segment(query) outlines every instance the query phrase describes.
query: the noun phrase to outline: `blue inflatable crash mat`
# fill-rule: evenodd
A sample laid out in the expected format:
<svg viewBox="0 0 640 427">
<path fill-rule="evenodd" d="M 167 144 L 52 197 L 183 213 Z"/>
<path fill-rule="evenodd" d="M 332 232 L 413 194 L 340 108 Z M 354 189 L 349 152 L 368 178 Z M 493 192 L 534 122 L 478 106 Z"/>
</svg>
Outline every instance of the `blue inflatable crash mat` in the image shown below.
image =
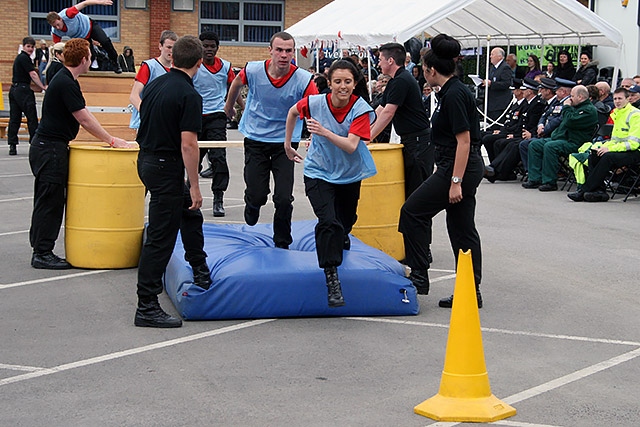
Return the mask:
<svg viewBox="0 0 640 427">
<path fill-rule="evenodd" d="M 404 275 L 404 267 L 391 257 L 351 236 L 351 249 L 344 252 L 343 264 L 337 269 L 345 300 L 344 307 L 332 308 L 328 307 L 324 272 L 318 265 L 315 249 L 314 227 L 317 221 L 304 221 L 292 223 L 293 242 L 289 250 L 274 247 L 271 224 L 259 224 L 255 226 L 205 224 L 203 228 L 208 265 L 211 271 L 213 285 L 206 291 L 194 285 L 191 266 L 184 260 L 184 251 L 180 235 L 164 276 L 166 291 L 181 316 L 188 320 L 240 319 L 292 317 L 399 315 L 417 315 L 419 311 L 416 289 Z"/>
</svg>

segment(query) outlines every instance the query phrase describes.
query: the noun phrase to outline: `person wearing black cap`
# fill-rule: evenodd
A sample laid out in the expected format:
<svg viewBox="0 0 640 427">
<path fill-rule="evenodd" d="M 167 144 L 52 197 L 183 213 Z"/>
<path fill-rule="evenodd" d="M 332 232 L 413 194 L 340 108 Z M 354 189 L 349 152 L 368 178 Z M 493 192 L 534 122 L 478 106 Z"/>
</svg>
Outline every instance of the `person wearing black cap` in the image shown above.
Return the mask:
<svg viewBox="0 0 640 427">
<path fill-rule="evenodd" d="M 529 145 L 533 138 L 545 138 L 550 137 L 552 133 L 559 125 L 561 121 L 562 104 L 570 95 L 570 89 L 576 85 L 573 81 L 558 78 L 554 79 L 542 78 L 540 88 L 541 98 L 547 102 L 547 106 L 544 111 L 539 120 L 536 133 L 522 140 L 519 145 L 520 155 L 524 170 L 528 172 L 528 151 Z"/>
<path fill-rule="evenodd" d="M 524 138 L 531 138 L 531 135 L 535 133 L 539 119 L 545 107 L 545 103 L 538 94 L 538 83 L 532 79 L 525 79 L 523 84 L 525 101 L 518 123 L 518 133 L 509 135 L 506 138 L 497 140 L 494 145 L 496 157 L 490 164 L 485 167 L 484 177 L 491 182 L 498 180 L 512 180 L 517 178 L 516 169 L 520 161 L 519 148 L 520 141 Z"/>
<path fill-rule="evenodd" d="M 424 76 L 432 86 L 440 86 L 438 106 L 433 114 L 432 129 L 436 153 L 436 171 L 411 194 L 401 209 L 398 230 L 403 234 L 407 264 L 411 269 L 410 279 L 420 294 L 429 294 L 428 270 L 429 266 L 428 254 L 432 233 L 432 218 L 442 210 L 446 210 L 446 222 L 450 241 L 456 260 L 460 250 L 471 252 L 478 307 L 482 307 L 482 299 L 479 288 L 482 276 L 481 249 L 480 239 L 475 223 L 476 192 L 483 175 L 483 162 L 480 152 L 480 134 L 478 113 L 472 93 L 454 74 L 456 66 L 455 60 L 460 54 L 460 43 L 451 37 L 440 33 L 431 40 L 431 47 L 422 58 Z M 453 296 L 440 300 L 439 307 L 452 308 Z"/>
<path fill-rule="evenodd" d="M 513 85 L 511 88 L 515 99 L 511 104 L 505 116 L 506 119 L 504 125 L 501 129 L 495 129 L 484 134 L 482 138 L 482 144 L 485 148 L 490 162 L 494 160 L 496 155 L 494 148 L 494 145 L 497 140 L 503 139 L 509 135 L 518 134 L 521 128 L 519 128 L 519 118 L 526 103 L 524 102 L 523 85 L 521 79 L 513 78 Z"/>
<path fill-rule="evenodd" d="M 523 183 L 523 187 L 529 189 L 537 188 L 541 191 L 557 191 L 557 173 L 559 165 L 559 156 L 567 156 L 571 153 L 576 152 L 583 143 L 591 140 L 594 130 L 598 122 L 597 112 L 589 98 L 589 93 L 586 87 L 582 85 L 577 85 L 571 91 L 571 96 L 563 102 L 561 123 L 549 138 L 534 139 L 530 142 L 528 153 L 529 173 L 527 182 Z"/>
<path fill-rule="evenodd" d="M 639 108 L 640 110 L 640 85 L 634 85 L 628 89 L 629 93 L 629 101 L 635 108 Z"/>
</svg>

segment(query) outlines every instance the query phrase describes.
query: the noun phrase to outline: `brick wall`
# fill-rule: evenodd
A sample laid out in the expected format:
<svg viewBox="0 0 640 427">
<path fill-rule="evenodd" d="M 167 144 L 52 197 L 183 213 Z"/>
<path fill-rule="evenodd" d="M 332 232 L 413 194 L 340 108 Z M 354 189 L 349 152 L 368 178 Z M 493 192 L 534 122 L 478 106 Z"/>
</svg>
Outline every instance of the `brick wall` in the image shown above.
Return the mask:
<svg viewBox="0 0 640 427">
<path fill-rule="evenodd" d="M 181 36 L 187 34 L 198 35 L 198 0 L 194 0 L 197 8 L 192 12 L 171 11 L 171 0 L 149 0 L 147 10 L 125 9 L 122 1 L 120 2 L 121 26 L 121 41 L 113 44 L 119 54 L 126 45 L 132 47 L 137 65 L 144 60 L 158 55 L 158 40 L 162 30 L 171 29 Z M 11 81 L 12 65 L 22 38 L 28 35 L 28 14 L 29 0 L 0 0 L 0 7 L 5 25 L 0 26 L 0 79 L 5 91 Z M 265 47 L 228 46 L 224 45 L 220 47 L 219 56 L 230 61 L 235 67 L 242 67 L 247 61 L 267 59 L 269 50 Z M 285 28 L 292 25 L 330 2 L 332 0 L 287 0 L 285 4 Z"/>
</svg>

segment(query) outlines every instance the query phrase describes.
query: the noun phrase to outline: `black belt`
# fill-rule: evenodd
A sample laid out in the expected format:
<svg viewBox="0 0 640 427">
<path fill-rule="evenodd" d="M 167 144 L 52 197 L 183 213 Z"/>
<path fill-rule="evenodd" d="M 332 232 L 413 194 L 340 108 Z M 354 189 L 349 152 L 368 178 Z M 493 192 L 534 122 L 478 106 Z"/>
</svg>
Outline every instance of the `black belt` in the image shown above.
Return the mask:
<svg viewBox="0 0 640 427">
<path fill-rule="evenodd" d="M 399 135 L 401 139 L 401 140 L 408 139 L 413 139 L 413 138 L 417 139 L 424 136 L 428 136 L 430 134 L 429 133 L 428 129 L 427 129 L 416 132 Z"/>
<path fill-rule="evenodd" d="M 30 83 L 12 83 L 12 87 L 29 87 L 30 89 Z"/>
</svg>

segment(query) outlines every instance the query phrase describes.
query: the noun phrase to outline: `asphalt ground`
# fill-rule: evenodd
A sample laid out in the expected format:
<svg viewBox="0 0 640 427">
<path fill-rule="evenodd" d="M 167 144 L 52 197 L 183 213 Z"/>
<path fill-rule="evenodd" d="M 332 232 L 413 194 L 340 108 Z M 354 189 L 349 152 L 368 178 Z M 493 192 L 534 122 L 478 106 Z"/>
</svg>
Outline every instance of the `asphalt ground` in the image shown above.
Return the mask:
<svg viewBox="0 0 640 427">
<path fill-rule="evenodd" d="M 0 151 L 0 426 L 442 426 L 456 423 L 439 423 L 413 413 L 413 407 L 438 392 L 445 356 L 450 310 L 437 307 L 437 300 L 452 293 L 454 264 L 442 213 L 434 219 L 432 290 L 430 296 L 420 296 L 421 314 L 407 317 L 311 318 L 185 322 L 181 329 L 161 330 L 134 327 L 136 269 L 101 271 L 80 270 L 52 271 L 31 269 L 28 238 L 33 192 L 26 145 L 20 145 L 14 158 Z M 493 394 L 518 409 L 515 416 L 492 424 L 503 426 L 639 426 L 640 330 L 638 283 L 640 199 L 632 197 L 624 204 L 621 197 L 599 204 L 573 203 L 563 191 L 548 193 L 522 189 L 519 182 L 489 184 L 485 180 L 478 190 L 477 224 L 483 243 L 484 276 L 482 287 L 485 307 L 480 310 L 484 354 Z M 242 223 L 242 148 L 228 148 L 232 184 L 225 196 L 226 217 L 213 220 L 211 192 L 206 191 L 204 214 L 208 223 Z M 303 190 L 301 167 L 297 167 L 293 219 L 302 220 L 315 218 Z M 270 202 L 262 211 L 260 222 L 271 221 L 274 206 Z M 176 312 L 164 293 L 159 300 L 167 312 Z M 55 251 L 64 256 L 64 229 Z"/>
</svg>

